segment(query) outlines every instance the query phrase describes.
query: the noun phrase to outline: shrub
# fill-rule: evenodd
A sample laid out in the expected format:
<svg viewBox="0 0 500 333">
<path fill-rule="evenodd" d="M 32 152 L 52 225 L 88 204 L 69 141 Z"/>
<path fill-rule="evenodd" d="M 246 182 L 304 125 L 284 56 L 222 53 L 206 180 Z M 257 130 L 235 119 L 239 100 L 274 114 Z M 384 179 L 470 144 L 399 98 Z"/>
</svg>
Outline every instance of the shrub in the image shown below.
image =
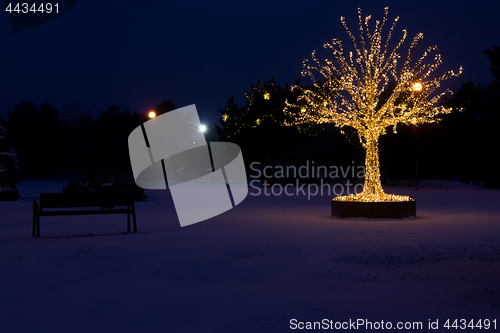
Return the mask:
<svg viewBox="0 0 500 333">
<path fill-rule="evenodd" d="M 73 181 L 62 188 L 62 193 L 87 193 L 111 191 L 130 191 L 134 193 L 134 201 L 140 201 L 145 200 L 147 197 L 143 188 L 137 186 L 133 180 L 123 179 L 115 175 L 99 174 L 92 174 L 82 178 L 77 181 Z"/>
</svg>

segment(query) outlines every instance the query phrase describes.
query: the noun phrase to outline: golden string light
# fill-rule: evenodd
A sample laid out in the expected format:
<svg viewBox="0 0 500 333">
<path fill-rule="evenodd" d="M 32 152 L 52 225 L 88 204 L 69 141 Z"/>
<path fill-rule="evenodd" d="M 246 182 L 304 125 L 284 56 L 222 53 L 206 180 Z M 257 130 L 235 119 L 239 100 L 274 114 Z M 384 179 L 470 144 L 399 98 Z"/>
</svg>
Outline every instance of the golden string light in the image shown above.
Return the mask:
<svg viewBox="0 0 500 333">
<path fill-rule="evenodd" d="M 365 179 L 363 191 L 354 195 L 336 197 L 335 200 L 361 201 L 408 201 L 410 197 L 387 194 L 381 189 L 378 140 L 387 127 L 393 127 L 394 133 L 398 124 L 416 124 L 436 122 L 438 115 L 451 112 L 451 108 L 436 105 L 446 93 L 450 93 L 449 89 L 435 95 L 432 95 L 442 82 L 461 74 L 462 68 L 457 73 L 449 71 L 440 76 L 431 75 L 442 62 L 440 54 L 436 54 L 433 61 L 427 63 L 428 55 L 437 50 L 436 46 L 429 47 L 418 60 L 413 61 L 418 41 L 423 38 L 422 32 L 416 35 L 410 45 L 407 56 L 402 59 L 398 53 L 407 36 L 407 31 L 403 30 L 403 36 L 392 50 L 388 47 L 398 18 L 395 19 L 384 42 L 382 36 L 382 30 L 387 21 L 388 11 L 387 6 L 382 21 L 377 20 L 373 30 L 369 29 L 370 15 L 363 19 L 359 8 L 359 35 L 357 39 L 345 22 L 345 18 L 341 16 L 341 21 L 354 45 L 354 51 L 345 54 L 342 41 L 336 38 L 322 46 L 332 51 L 335 61 L 327 59 L 320 61 L 316 56 L 316 50 L 312 54 L 313 65 L 304 59 L 302 75 L 310 77 L 314 83 L 310 89 L 292 85 L 292 88 L 302 91 L 296 104 L 286 103 L 285 112 L 294 119 L 290 122 L 284 122 L 288 126 L 309 123 L 321 124 L 332 123 L 339 127 L 350 126 L 356 129 L 361 143 L 366 152 L 365 165 Z M 316 72 L 322 75 L 323 81 L 315 79 Z"/>
<path fill-rule="evenodd" d="M 231 139 L 243 130 L 255 129 L 263 124 L 275 124 L 279 126 L 285 126 L 281 117 L 275 116 L 283 116 L 281 106 L 277 106 L 280 100 L 279 94 L 281 88 L 274 85 L 274 78 L 269 81 L 264 83 L 257 82 L 255 86 L 252 83 L 252 88 L 250 92 L 243 93 L 247 99 L 247 106 L 240 108 L 235 112 L 230 110 L 226 107 L 224 110 L 220 110 L 222 114 L 221 119 L 225 129 L 224 134 L 224 140 Z M 311 125 L 307 124 L 302 127 L 310 127 Z M 273 110 L 277 110 L 274 115 Z M 299 131 L 302 131 L 299 126 Z"/>
</svg>

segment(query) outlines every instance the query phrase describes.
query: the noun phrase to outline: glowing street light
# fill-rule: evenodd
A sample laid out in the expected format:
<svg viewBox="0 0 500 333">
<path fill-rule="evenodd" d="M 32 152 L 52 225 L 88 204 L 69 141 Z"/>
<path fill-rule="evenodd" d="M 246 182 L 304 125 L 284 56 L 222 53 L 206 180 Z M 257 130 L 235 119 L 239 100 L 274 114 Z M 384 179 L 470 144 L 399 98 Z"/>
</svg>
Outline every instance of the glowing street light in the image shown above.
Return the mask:
<svg viewBox="0 0 500 333">
<path fill-rule="evenodd" d="M 417 122 L 418 122 L 416 118 L 412 118 L 412 123 L 414 124 L 415 136 L 415 177 L 414 175 L 415 181 L 415 189 L 418 189 L 418 141 L 417 126 Z M 412 89 L 415 93 L 419 93 L 421 92 L 423 87 L 421 83 L 417 82 L 412 85 Z"/>
<path fill-rule="evenodd" d="M 199 128 L 200 132 L 205 132 L 207 128 L 206 127 L 205 125 L 200 125 Z"/>
<path fill-rule="evenodd" d="M 420 92 L 421 91 L 423 87 L 421 83 L 419 82 L 417 82 L 412 85 L 412 90 L 416 92 Z"/>
<path fill-rule="evenodd" d="M 154 111 L 150 111 L 148 114 L 148 117 L 151 119 L 156 117 L 156 113 Z"/>
</svg>

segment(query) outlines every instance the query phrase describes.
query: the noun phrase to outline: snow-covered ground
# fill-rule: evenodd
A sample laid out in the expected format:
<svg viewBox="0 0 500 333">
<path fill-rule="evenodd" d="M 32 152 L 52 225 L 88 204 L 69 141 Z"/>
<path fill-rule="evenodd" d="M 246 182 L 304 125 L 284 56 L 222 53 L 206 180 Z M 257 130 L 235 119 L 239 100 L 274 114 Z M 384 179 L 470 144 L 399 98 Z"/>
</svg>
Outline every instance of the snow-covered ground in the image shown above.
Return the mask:
<svg viewBox="0 0 500 333">
<path fill-rule="evenodd" d="M 353 218 L 339 219 L 330 216 L 330 195 L 314 196 L 309 201 L 305 195 L 284 196 L 249 195 L 236 209 L 201 223 L 180 228 L 169 191 L 147 191 L 149 199 L 136 203 L 138 234 L 126 234 L 126 215 L 41 217 L 41 239 L 31 236 L 32 202 L 42 192 L 59 192 L 67 182 L 23 181 L 17 186 L 22 197 L 19 202 L 0 202 L 0 332 L 291 332 L 290 321 L 315 322 L 325 319 L 340 322 L 361 319 L 377 322 L 423 322 L 423 329 L 414 331 L 427 332 L 428 322 L 438 319 L 441 333 L 446 319 L 485 319 L 496 320 L 497 331 L 500 324 L 500 191 L 446 181 L 421 181 L 419 190 L 401 186 L 387 186 L 385 192 L 408 195 L 417 200 L 417 217 L 395 220 Z M 373 331 L 359 326 L 358 332 Z"/>
</svg>

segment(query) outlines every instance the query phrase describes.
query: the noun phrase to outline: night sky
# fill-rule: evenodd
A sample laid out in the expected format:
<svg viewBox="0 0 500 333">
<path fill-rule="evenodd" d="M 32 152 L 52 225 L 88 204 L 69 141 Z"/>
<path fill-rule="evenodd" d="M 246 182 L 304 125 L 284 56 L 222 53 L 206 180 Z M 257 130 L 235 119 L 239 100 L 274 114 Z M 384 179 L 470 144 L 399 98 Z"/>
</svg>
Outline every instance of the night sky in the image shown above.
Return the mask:
<svg viewBox="0 0 500 333">
<path fill-rule="evenodd" d="M 411 38 L 420 31 L 425 35 L 419 46 L 423 48 L 436 44 L 443 58 L 443 64 L 437 73 L 464 66 L 464 74 L 448 83 L 450 88 L 457 89 L 466 81 L 487 84 L 494 80 L 488 69 L 489 60 L 482 50 L 500 44 L 499 1 L 322 1 L 173 1 L 81 0 L 76 7 L 61 17 L 40 26 L 13 34 L 8 24 L 7 14 L 0 15 L 1 56 L 0 87 L 2 94 L 0 112 L 5 117 L 21 99 L 38 103 L 49 101 L 58 108 L 62 105 L 69 104 L 92 110 L 94 117 L 111 105 L 129 106 L 133 111 L 145 112 L 166 99 L 173 100 L 180 107 L 195 103 L 202 121 L 210 125 L 218 120 L 218 109 L 223 107 L 233 93 L 240 104 L 244 103 L 243 90 L 249 90 L 252 83 L 267 81 L 273 76 L 278 84 L 293 83 L 300 75 L 303 59 L 334 37 L 342 39 L 348 47 L 348 36 L 340 22 L 340 16 L 345 16 L 350 27 L 357 28 L 357 7 L 362 8 L 364 15 L 372 14 L 372 21 L 383 18 L 383 7 L 389 6 L 389 22 L 399 15 L 395 38 L 401 36 L 401 29 L 407 29 L 410 37 L 402 50 L 407 51 Z"/>
</svg>

